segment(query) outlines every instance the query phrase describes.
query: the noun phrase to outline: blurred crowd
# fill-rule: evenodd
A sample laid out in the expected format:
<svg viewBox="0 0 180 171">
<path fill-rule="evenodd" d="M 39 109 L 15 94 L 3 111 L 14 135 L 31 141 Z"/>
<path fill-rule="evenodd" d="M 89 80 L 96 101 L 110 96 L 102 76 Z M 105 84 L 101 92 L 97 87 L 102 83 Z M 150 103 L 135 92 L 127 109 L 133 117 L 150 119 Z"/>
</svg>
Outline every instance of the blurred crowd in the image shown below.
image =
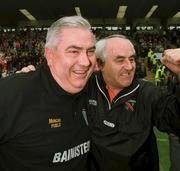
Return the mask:
<svg viewBox="0 0 180 171">
<path fill-rule="evenodd" d="M 1 76 L 5 76 L 10 74 L 29 64 L 32 64 L 36 66 L 40 64 L 43 58 L 44 54 L 43 55 L 46 31 L 36 31 L 38 30 L 33 31 L 27 30 L 27 31 L 7 32 L 0 32 L 0 74 Z"/>
<path fill-rule="evenodd" d="M 25 66 L 32 64 L 37 67 L 42 61 L 44 57 L 44 46 L 45 40 L 46 30 L 37 30 L 25 29 L 27 30 L 10 31 L 8 32 L 0 31 L 0 77 L 4 77 L 10 74 L 15 72 Z M 137 76 L 141 78 L 146 77 L 146 68 L 154 73 L 157 77 L 156 71 L 159 69 L 164 67 L 160 65 L 159 59 L 156 55 L 157 53 L 161 53 L 166 49 L 176 47 L 180 47 L 180 30 L 172 30 L 157 32 L 140 31 L 120 30 L 115 30 L 97 29 L 93 31 L 97 38 L 98 39 L 113 34 L 122 34 L 130 37 L 133 41 L 136 47 L 138 53 L 137 64 Z M 161 78 L 155 78 L 155 82 L 160 82 L 156 80 L 161 80 Z M 159 76 L 165 78 L 165 74 L 160 76 L 160 73 Z M 147 68 L 146 65 L 146 60 L 147 61 Z"/>
</svg>

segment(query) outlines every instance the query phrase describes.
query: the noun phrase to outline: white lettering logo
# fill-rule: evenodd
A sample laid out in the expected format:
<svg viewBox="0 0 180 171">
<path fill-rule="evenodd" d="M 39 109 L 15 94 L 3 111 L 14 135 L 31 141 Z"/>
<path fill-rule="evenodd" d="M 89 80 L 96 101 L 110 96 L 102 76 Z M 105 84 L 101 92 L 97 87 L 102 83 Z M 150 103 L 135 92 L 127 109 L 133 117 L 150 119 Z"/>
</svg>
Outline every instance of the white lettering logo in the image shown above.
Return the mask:
<svg viewBox="0 0 180 171">
<path fill-rule="evenodd" d="M 107 126 L 113 128 L 115 127 L 115 124 L 107 121 L 105 120 L 102 122 Z"/>
<path fill-rule="evenodd" d="M 90 150 L 90 141 L 86 141 L 88 142 L 85 142 L 81 144 L 69 149 L 62 152 L 55 153 L 54 156 L 53 161 L 51 162 L 55 163 L 62 162 L 60 163 L 65 162 L 66 162 L 70 160 L 86 153 Z"/>
<path fill-rule="evenodd" d="M 90 105 L 97 106 L 97 101 L 92 99 L 89 99 L 89 103 Z"/>
</svg>

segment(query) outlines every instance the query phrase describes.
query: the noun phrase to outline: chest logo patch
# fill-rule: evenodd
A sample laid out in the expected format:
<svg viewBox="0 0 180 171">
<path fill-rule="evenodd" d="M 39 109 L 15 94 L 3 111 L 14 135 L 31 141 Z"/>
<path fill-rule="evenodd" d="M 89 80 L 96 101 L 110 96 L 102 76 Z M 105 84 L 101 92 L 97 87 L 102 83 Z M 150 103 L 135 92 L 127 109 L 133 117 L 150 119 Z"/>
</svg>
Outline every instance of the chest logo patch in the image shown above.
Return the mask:
<svg viewBox="0 0 180 171">
<path fill-rule="evenodd" d="M 49 124 L 51 128 L 56 128 L 61 127 L 62 123 L 62 122 L 61 118 L 49 118 L 48 123 Z"/>
<path fill-rule="evenodd" d="M 93 99 L 89 99 L 89 103 L 90 105 L 97 106 L 97 101 Z"/>
<path fill-rule="evenodd" d="M 115 126 L 115 124 L 110 122 L 106 120 L 103 121 L 104 125 L 105 125 L 109 127 L 114 128 Z"/>
<path fill-rule="evenodd" d="M 129 110 L 134 111 L 134 109 L 136 102 L 135 100 L 129 100 L 125 102 L 125 106 L 126 110 Z"/>
</svg>

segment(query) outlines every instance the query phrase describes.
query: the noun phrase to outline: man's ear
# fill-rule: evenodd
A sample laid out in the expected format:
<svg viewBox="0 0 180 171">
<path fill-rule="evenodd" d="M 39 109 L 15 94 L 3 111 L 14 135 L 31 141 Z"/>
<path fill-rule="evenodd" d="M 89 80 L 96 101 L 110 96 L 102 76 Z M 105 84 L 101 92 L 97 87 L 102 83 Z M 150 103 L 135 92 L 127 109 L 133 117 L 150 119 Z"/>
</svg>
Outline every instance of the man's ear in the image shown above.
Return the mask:
<svg viewBox="0 0 180 171">
<path fill-rule="evenodd" d="M 99 69 L 102 70 L 105 64 L 105 62 L 98 58 L 97 60 L 97 64 Z"/>
<path fill-rule="evenodd" d="M 45 47 L 45 54 L 47 61 L 48 66 L 51 66 L 52 63 L 53 53 L 51 49 L 47 47 Z"/>
</svg>

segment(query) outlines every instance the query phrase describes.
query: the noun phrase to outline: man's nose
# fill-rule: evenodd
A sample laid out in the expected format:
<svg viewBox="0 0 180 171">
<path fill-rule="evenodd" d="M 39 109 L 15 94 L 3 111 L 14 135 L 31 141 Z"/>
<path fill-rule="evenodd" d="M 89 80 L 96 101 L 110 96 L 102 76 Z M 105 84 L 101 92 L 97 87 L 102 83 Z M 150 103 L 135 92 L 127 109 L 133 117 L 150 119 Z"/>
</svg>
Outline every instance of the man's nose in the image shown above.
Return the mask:
<svg viewBox="0 0 180 171">
<path fill-rule="evenodd" d="M 79 57 L 79 63 L 84 66 L 89 66 L 90 64 L 90 60 L 86 52 L 81 52 L 80 56 Z"/>
<path fill-rule="evenodd" d="M 127 59 L 125 62 L 125 66 L 124 64 L 125 69 L 130 70 L 134 69 L 133 68 L 133 65 L 131 61 Z"/>
</svg>

